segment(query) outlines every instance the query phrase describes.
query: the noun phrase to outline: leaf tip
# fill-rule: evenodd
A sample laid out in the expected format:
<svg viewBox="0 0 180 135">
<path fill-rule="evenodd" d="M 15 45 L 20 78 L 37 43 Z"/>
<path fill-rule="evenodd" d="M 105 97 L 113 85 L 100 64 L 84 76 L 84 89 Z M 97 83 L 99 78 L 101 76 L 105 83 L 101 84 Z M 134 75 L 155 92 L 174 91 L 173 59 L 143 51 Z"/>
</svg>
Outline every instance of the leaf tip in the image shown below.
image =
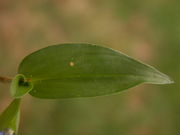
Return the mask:
<svg viewBox="0 0 180 135">
<path fill-rule="evenodd" d="M 174 80 L 168 76 L 166 75 L 165 74 L 164 81 L 162 81 L 162 84 L 170 84 L 174 83 Z"/>
<path fill-rule="evenodd" d="M 151 79 L 150 83 L 157 84 L 170 84 L 174 83 L 174 80 L 172 78 L 165 74 L 159 71 L 155 71 L 157 72 L 153 75 L 152 81 Z"/>
</svg>

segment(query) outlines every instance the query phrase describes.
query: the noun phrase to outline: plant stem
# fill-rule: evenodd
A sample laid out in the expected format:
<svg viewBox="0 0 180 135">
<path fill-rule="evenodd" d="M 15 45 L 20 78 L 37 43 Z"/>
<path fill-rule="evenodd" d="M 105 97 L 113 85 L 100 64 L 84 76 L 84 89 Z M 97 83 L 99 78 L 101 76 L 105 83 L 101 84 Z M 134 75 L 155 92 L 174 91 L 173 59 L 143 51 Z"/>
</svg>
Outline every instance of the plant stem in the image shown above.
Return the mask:
<svg viewBox="0 0 180 135">
<path fill-rule="evenodd" d="M 13 80 L 11 79 L 13 78 L 5 77 L 0 76 L 0 82 L 5 83 L 9 83 Z"/>
</svg>

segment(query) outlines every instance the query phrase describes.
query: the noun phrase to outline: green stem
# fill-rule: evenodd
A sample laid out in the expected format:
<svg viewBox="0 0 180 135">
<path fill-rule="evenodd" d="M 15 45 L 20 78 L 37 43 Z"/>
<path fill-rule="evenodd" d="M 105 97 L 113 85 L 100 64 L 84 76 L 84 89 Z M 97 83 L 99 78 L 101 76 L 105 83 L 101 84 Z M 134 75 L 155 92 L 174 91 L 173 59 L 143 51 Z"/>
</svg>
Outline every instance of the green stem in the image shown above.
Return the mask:
<svg viewBox="0 0 180 135">
<path fill-rule="evenodd" d="M 9 83 L 13 80 L 11 79 L 13 78 L 5 77 L 0 76 L 0 82 L 5 83 Z"/>
</svg>

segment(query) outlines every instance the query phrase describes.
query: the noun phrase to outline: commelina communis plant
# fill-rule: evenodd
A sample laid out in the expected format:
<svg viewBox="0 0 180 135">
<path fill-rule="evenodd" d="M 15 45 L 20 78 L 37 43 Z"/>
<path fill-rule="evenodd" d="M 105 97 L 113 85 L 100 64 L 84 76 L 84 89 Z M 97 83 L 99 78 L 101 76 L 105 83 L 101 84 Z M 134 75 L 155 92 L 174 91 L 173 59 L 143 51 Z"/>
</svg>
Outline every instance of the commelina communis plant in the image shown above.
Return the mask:
<svg viewBox="0 0 180 135">
<path fill-rule="evenodd" d="M 143 63 L 128 56 L 118 51 L 108 48 L 96 45 L 81 43 L 83 44 L 62 44 L 50 46 L 37 51 L 25 57 L 20 64 L 18 69 L 17 74 L 12 80 L 8 78 L 4 77 L 0 77 L 0 82 L 7 82 L 11 83 L 10 90 L 11 95 L 13 99 L 12 103 L 5 109 L 2 113 L 0 117 L 0 135 L 17 135 L 18 131 L 20 112 L 20 103 L 25 94 L 29 94 L 34 97 L 38 98 L 47 99 L 54 99 L 88 97 L 92 97 L 106 95 L 120 92 L 127 89 L 142 83 L 161 84 L 169 84 L 173 82 L 168 76 L 162 73 L 153 67 Z"/>
</svg>

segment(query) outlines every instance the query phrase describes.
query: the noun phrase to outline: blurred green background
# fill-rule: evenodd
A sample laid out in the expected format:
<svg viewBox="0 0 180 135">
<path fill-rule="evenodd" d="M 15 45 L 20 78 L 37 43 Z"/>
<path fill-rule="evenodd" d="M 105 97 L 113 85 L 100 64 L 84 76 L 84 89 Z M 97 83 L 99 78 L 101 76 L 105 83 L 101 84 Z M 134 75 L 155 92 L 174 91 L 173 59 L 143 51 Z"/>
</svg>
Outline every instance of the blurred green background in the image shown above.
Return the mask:
<svg viewBox="0 0 180 135">
<path fill-rule="evenodd" d="M 23 58 L 30 53 L 36 50 L 50 45 L 68 42 L 83 42 L 104 45 L 121 51 L 135 58 L 154 66 L 161 71 L 169 75 L 175 80 L 176 84 L 166 85 L 141 85 L 120 94 L 93 98 L 87 98 L 63 100 L 43 100 L 34 98 L 28 95 L 23 99 L 22 108 L 20 130 L 20 135 L 179 135 L 180 133 L 180 75 L 180 15 L 179 0 L 90 0 L 25 0 L 27 1 L 19 0 L 14 1 L 10 0 L 0 0 L 0 76 L 15 76 L 18 65 Z M 0 112 L 10 103 L 9 85 L 0 84 Z"/>
</svg>

